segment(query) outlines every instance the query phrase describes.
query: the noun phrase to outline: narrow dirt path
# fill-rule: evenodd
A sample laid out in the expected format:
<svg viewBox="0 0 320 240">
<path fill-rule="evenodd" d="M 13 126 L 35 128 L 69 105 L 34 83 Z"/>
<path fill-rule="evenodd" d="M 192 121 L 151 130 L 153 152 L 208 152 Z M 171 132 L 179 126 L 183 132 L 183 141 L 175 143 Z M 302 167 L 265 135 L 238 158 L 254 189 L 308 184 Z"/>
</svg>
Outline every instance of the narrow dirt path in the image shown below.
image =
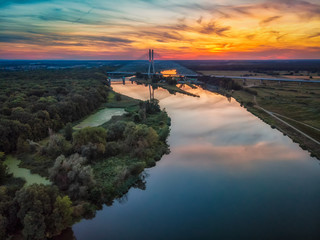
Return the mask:
<svg viewBox="0 0 320 240">
<path fill-rule="evenodd" d="M 253 100 L 257 108 L 261 109 L 262 110 L 268 114 L 281 122 L 290 127 L 304 136 L 308 138 L 316 143 L 320 145 L 320 142 L 308 135 L 298 129 L 285 121 L 275 115 L 274 113 L 267 110 L 258 105 L 257 100 L 256 102 L 256 97 L 255 95 Z M 317 128 L 316 130 L 318 130 Z"/>
</svg>

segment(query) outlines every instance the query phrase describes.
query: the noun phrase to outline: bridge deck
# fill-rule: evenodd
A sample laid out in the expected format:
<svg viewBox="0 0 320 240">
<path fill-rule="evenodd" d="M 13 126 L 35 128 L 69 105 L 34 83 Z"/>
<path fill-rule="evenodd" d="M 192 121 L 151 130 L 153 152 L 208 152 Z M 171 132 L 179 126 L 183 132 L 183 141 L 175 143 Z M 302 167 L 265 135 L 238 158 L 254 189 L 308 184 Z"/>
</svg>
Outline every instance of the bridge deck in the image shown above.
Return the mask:
<svg viewBox="0 0 320 240">
<path fill-rule="evenodd" d="M 120 74 L 125 75 L 134 75 L 137 73 L 135 72 L 107 72 L 107 74 L 118 74 L 122 75 Z M 196 75 L 198 74 L 194 75 L 186 74 L 187 75 L 183 74 L 185 75 L 179 74 L 165 74 L 165 75 L 174 76 L 178 76 L 182 75 L 180 76 L 193 77 L 197 77 L 202 75 Z M 154 74 L 150 74 L 153 75 L 162 75 L 164 74 L 158 73 Z M 148 73 L 140 73 L 143 75 L 148 75 Z"/>
<path fill-rule="evenodd" d="M 295 79 L 277 78 L 271 78 L 253 77 L 235 76 L 214 75 L 213 75 L 211 75 L 209 76 L 224 78 L 242 79 L 257 80 L 269 81 L 296 82 L 301 82 L 316 83 L 320 83 L 320 80 L 313 80 L 299 79 Z M 137 73 L 133 72 L 106 72 L 109 74 L 135 75 Z M 189 77 L 197 77 L 202 75 L 198 74 L 196 75 L 184 75 L 182 76 Z M 167 75 L 174 76 L 179 76 L 179 74 L 169 74 Z M 162 75 L 161 73 L 157 73 L 153 75 Z M 143 75 L 147 75 L 147 73 L 142 73 Z"/>
</svg>

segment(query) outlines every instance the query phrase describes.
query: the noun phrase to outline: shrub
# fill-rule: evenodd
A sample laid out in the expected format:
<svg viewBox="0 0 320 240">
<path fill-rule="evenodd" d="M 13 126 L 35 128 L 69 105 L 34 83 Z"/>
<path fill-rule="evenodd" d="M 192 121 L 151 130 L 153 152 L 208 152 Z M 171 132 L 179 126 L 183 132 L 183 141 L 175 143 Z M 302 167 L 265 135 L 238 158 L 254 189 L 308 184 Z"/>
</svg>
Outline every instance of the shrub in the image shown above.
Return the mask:
<svg viewBox="0 0 320 240">
<path fill-rule="evenodd" d="M 65 138 L 67 141 L 71 141 L 72 139 L 72 134 L 73 132 L 72 125 L 70 122 L 66 125 L 64 135 L 65 133 Z"/>
<path fill-rule="evenodd" d="M 248 101 L 248 103 L 247 101 L 245 105 L 248 107 L 253 107 L 254 105 L 254 103 L 250 101 Z"/>
<path fill-rule="evenodd" d="M 69 154 L 71 149 L 71 144 L 64 139 L 64 137 L 58 134 L 50 134 L 49 140 L 46 146 L 42 148 L 42 153 L 43 155 L 47 155 L 54 158 L 62 154 Z"/>
<path fill-rule="evenodd" d="M 110 141 L 116 141 L 122 139 L 123 139 L 124 135 L 123 136 L 126 126 L 127 126 L 126 122 L 122 121 L 118 121 L 115 123 L 111 124 L 108 128 L 107 140 Z"/>
<path fill-rule="evenodd" d="M 152 154 L 152 149 L 156 144 L 158 141 L 158 135 L 154 129 L 143 124 L 136 125 L 133 123 L 128 123 L 128 124 L 125 130 L 124 134 L 126 137 L 124 142 L 125 144 L 126 151 L 131 152 L 131 155 L 135 157 L 147 158 L 151 156 Z"/>
<path fill-rule="evenodd" d="M 168 126 L 164 126 L 166 127 L 161 128 L 159 132 L 159 140 L 163 142 L 165 142 L 168 136 L 169 136 L 170 130 Z"/>
<path fill-rule="evenodd" d="M 116 101 L 121 101 L 122 98 L 120 94 L 116 94 L 115 97 Z"/>
<path fill-rule="evenodd" d="M 150 114 L 157 113 L 161 111 L 159 104 L 159 101 L 156 99 L 154 99 L 150 101 L 149 100 L 145 102 L 146 113 Z"/>
<path fill-rule="evenodd" d="M 244 88 L 244 92 L 245 91 L 249 93 L 257 96 L 258 94 L 258 92 L 252 89 L 248 88 Z"/>
<path fill-rule="evenodd" d="M 92 170 L 90 166 L 86 166 L 87 160 L 86 158 L 82 157 L 78 154 L 74 154 L 67 158 L 62 155 L 57 158 L 55 162 L 53 167 L 49 170 L 49 174 L 50 180 L 54 182 L 61 190 L 65 192 L 73 199 L 86 199 L 88 196 L 90 188 L 94 186 L 95 180 L 94 182 Z"/>
<path fill-rule="evenodd" d="M 105 151 L 106 140 L 107 136 L 107 132 L 104 128 L 100 127 L 89 127 L 82 129 L 77 132 L 73 134 L 73 146 L 76 152 L 81 152 L 82 147 L 83 145 L 87 145 L 90 143 L 96 146 L 97 152 L 102 155 Z"/>
</svg>

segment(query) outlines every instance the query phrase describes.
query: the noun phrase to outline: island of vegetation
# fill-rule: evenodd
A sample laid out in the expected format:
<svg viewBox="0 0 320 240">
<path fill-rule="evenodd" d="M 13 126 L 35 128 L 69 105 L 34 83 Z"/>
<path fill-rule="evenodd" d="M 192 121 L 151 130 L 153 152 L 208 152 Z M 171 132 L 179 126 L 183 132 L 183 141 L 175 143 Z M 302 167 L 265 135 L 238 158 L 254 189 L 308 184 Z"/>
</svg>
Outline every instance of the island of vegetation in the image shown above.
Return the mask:
<svg viewBox="0 0 320 240">
<path fill-rule="evenodd" d="M 1 91 L 0 102 L 0 239 L 6 239 L 13 236 L 17 239 L 50 239 L 83 218 L 91 218 L 103 204 L 111 205 L 114 199 L 119 198 L 126 194 L 130 187 L 145 188 L 145 177 L 142 173 L 145 168 L 154 166 L 169 149 L 166 141 L 170 131 L 170 119 L 165 111 L 160 109 L 157 99 L 140 101 L 114 92 L 106 80 L 103 68 L 76 68 L 72 69 L 23 71 L 5 71 L 0 73 L 0 85 Z M 86 116 L 106 107 L 124 108 L 126 113 L 120 116 L 114 116 L 108 121 L 96 127 L 73 128 Z M 10 174 L 7 166 L 4 162 L 6 158 L 20 160 L 19 167 L 29 169 L 32 174 L 37 174 L 45 178 L 45 184 L 30 184 L 27 179 L 17 178 Z"/>
</svg>

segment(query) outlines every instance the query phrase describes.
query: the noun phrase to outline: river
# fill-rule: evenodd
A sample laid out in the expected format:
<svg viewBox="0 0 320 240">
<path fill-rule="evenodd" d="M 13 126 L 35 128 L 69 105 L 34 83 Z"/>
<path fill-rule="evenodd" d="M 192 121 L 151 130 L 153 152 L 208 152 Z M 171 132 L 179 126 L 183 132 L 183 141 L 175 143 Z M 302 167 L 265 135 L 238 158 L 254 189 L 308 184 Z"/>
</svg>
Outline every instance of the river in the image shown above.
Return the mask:
<svg viewBox="0 0 320 240">
<path fill-rule="evenodd" d="M 162 89 L 155 90 L 155 98 L 159 99 L 161 107 L 166 109 L 172 120 L 171 133 L 168 140 L 171 153 L 162 157 L 155 167 L 146 170 L 147 176 L 145 190 L 131 189 L 123 201 L 116 201 L 111 207 L 105 206 L 92 220 L 83 220 L 72 227 L 74 234 L 78 240 L 91 239 L 99 240 L 106 239 L 234 239 L 304 239 L 320 239 L 320 168 L 319 161 L 312 157 L 289 138 L 277 130 L 272 128 L 240 106 L 235 100 L 204 90 L 185 87 L 184 89 L 201 97 L 199 98 L 180 94 L 172 95 Z M 134 98 L 148 99 L 149 90 L 146 86 L 131 84 L 113 84 L 114 90 Z"/>
</svg>

